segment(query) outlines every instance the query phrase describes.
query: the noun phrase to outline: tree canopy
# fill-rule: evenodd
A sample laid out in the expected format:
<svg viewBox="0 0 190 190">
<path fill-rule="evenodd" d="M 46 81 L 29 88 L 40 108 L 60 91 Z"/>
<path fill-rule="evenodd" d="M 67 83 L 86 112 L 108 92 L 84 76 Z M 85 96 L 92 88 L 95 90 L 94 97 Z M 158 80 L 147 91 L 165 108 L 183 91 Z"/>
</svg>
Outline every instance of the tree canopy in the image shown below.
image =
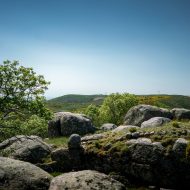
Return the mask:
<svg viewBox="0 0 190 190">
<path fill-rule="evenodd" d="M 18 61 L 11 62 L 8 60 L 3 62 L 0 66 L 0 121 L 5 121 L 15 119 L 25 120 L 32 115 L 36 115 L 43 118 L 48 119 L 51 115 L 49 110 L 45 106 L 44 97 L 43 95 L 49 84 L 42 75 L 38 75 L 34 72 L 33 68 L 27 68 L 19 65 Z"/>
</svg>

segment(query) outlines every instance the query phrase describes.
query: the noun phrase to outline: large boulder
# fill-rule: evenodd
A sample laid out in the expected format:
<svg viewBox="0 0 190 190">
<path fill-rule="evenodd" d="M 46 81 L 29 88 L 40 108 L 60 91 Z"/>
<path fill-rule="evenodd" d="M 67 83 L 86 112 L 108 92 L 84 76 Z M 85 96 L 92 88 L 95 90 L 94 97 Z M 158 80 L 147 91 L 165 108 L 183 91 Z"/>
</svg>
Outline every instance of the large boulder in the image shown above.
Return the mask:
<svg viewBox="0 0 190 190">
<path fill-rule="evenodd" d="M 86 116 L 82 114 L 76 114 L 68 112 L 59 112 L 57 113 L 56 113 L 53 119 L 54 120 L 49 121 L 48 128 L 48 133 L 50 137 L 61 136 L 69 136 L 72 134 L 76 133 L 80 135 L 82 135 L 94 132 L 95 130 L 95 128 L 92 123 L 90 119 Z"/>
<path fill-rule="evenodd" d="M 12 158 L 20 160 L 27 161 L 33 163 L 37 163 L 42 162 L 43 158 L 45 158 L 49 155 L 51 151 L 51 147 L 40 138 L 41 137 L 36 136 L 32 136 L 18 135 L 6 140 L 1 143 L 0 144 L 0 156 L 3 156 Z"/>
<path fill-rule="evenodd" d="M 110 123 L 106 123 L 104 124 L 99 128 L 104 131 L 109 131 L 114 129 L 117 128 L 117 125 Z"/>
<path fill-rule="evenodd" d="M 141 125 L 143 122 L 148 120 L 154 117 L 165 117 L 170 119 L 174 118 L 173 117 L 172 113 L 168 110 L 167 109 L 159 108 L 155 106 L 147 105 L 145 105 L 141 104 L 143 105 L 138 105 L 131 108 L 127 113 L 124 120 L 124 124 L 127 125 L 132 125 L 141 126 Z"/>
<path fill-rule="evenodd" d="M 141 128 L 158 127 L 163 126 L 165 124 L 170 122 L 171 120 L 171 119 L 163 117 L 154 117 L 150 119 L 146 121 L 145 121 L 141 124 Z"/>
<path fill-rule="evenodd" d="M 179 120 L 183 120 L 184 119 L 185 120 L 186 119 L 190 120 L 190 110 L 182 108 L 175 108 L 171 110 L 172 113 L 175 119 Z"/>
<path fill-rule="evenodd" d="M 48 174 L 48 173 L 37 167 L 29 163 L 4 157 L 0 157 L 0 189 L 3 190 L 24 190 L 28 189 L 33 190 L 47 190 L 49 187 L 50 182 L 52 178 L 52 176 Z"/>
<path fill-rule="evenodd" d="M 66 173 L 62 175 L 55 177 L 51 182 L 51 184 L 49 190 L 60 190 L 64 189 L 71 190 L 92 190 L 90 189 L 98 190 L 102 189 L 103 190 L 122 190 L 126 189 L 124 185 L 108 176 L 104 174 L 100 173 L 96 171 L 86 170 L 82 170 L 84 171 Z"/>
</svg>

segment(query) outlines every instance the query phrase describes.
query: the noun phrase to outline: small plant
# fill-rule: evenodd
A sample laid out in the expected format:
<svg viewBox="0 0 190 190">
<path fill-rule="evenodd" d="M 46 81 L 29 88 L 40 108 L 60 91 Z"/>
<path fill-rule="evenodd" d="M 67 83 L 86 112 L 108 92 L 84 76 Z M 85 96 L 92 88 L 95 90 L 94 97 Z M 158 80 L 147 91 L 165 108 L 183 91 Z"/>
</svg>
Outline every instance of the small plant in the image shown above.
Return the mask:
<svg viewBox="0 0 190 190">
<path fill-rule="evenodd" d="M 132 133 L 136 132 L 138 130 L 134 127 L 132 128 L 131 128 L 128 130 Z"/>
<path fill-rule="evenodd" d="M 172 124 L 172 126 L 176 128 L 180 128 L 180 126 L 178 122 L 177 121 L 173 121 Z"/>
</svg>

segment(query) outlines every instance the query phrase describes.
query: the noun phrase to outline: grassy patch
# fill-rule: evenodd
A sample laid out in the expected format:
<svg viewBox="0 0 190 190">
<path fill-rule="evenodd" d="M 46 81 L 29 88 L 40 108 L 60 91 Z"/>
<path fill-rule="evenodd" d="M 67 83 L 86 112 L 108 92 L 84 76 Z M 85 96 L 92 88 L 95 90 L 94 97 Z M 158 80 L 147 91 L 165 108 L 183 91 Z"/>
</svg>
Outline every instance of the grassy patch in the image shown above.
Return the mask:
<svg viewBox="0 0 190 190">
<path fill-rule="evenodd" d="M 44 141 L 49 144 L 52 144 L 58 147 L 66 147 L 68 142 L 69 137 L 56 137 L 58 138 L 53 138 L 45 139 Z"/>
</svg>

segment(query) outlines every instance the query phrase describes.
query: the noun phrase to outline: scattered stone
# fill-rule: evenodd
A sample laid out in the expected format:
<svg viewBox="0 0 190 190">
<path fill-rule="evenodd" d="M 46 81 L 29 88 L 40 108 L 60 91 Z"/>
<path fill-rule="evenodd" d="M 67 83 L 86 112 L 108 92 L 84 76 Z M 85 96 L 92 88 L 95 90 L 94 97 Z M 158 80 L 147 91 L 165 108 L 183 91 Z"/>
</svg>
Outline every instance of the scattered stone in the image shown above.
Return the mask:
<svg viewBox="0 0 190 190">
<path fill-rule="evenodd" d="M 3 156 L 12 158 L 33 163 L 38 163 L 40 162 L 49 155 L 51 151 L 51 147 L 40 138 L 41 137 L 36 136 L 32 136 L 18 135 L 6 140 L 1 143 L 0 144 L 0 156 Z"/>
<path fill-rule="evenodd" d="M 139 132 L 135 132 L 131 134 L 133 139 L 134 137 L 136 139 L 140 137 L 140 133 Z"/>
<path fill-rule="evenodd" d="M 172 114 L 169 110 L 161 108 L 155 107 L 157 106 L 145 105 L 139 105 L 131 108 L 127 113 L 124 120 L 124 125 L 130 125 L 141 126 L 141 125 L 143 122 L 148 120 L 154 117 L 165 117 L 171 119 L 173 118 Z"/>
<path fill-rule="evenodd" d="M 50 182 L 52 178 L 52 176 L 48 174 L 48 173 L 37 167 L 27 162 L 25 162 L 8 158 L 2 157 L 0 157 L 0 189 L 3 190 L 24 190 L 28 189 L 33 190 L 48 190 Z"/>
<path fill-rule="evenodd" d="M 106 123 L 104 124 L 99 128 L 104 131 L 109 131 L 114 129 L 117 128 L 117 125 L 110 123 Z"/>
<path fill-rule="evenodd" d="M 101 190 L 124 190 L 126 189 L 124 185 L 121 183 L 104 174 L 100 173 L 96 171 L 86 170 L 83 171 L 66 173 L 62 175 L 55 177 L 51 182 L 51 184 L 49 190 L 59 190 L 63 189 L 72 190 L 88 190 L 92 189 L 97 190 L 103 189 Z"/>
<path fill-rule="evenodd" d="M 171 119 L 163 117 L 154 117 L 150 119 L 146 121 L 145 121 L 141 124 L 141 128 L 145 128 L 156 127 L 164 126 L 163 125 L 170 122 L 171 120 Z"/>
<path fill-rule="evenodd" d="M 80 135 L 76 134 L 72 134 L 69 139 L 68 144 L 69 149 L 77 149 L 81 147 L 81 139 Z"/>
</svg>

